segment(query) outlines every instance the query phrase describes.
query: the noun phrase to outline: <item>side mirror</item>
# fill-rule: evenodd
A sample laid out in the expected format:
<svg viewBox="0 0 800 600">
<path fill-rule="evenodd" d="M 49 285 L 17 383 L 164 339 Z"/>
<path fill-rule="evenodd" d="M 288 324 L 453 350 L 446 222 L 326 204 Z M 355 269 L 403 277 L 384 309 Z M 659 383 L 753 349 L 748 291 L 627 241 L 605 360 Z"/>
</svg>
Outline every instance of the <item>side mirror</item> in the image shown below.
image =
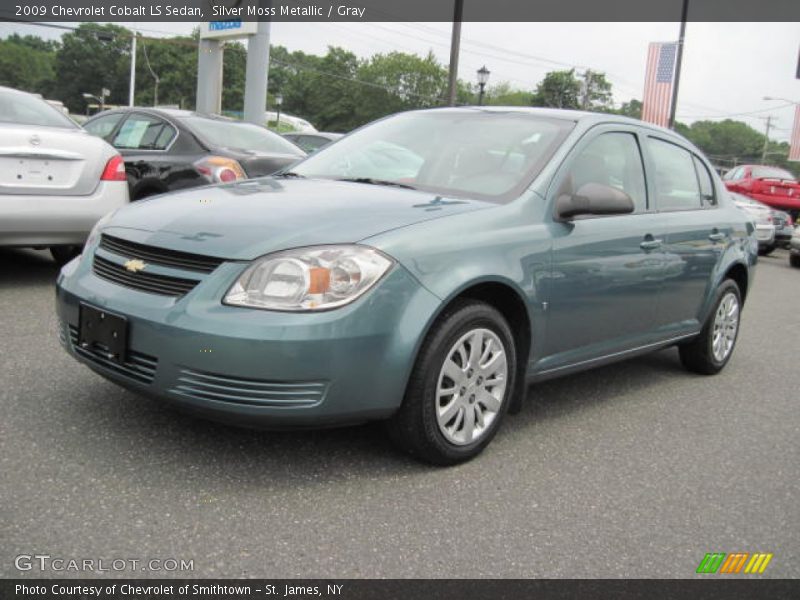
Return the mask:
<svg viewBox="0 0 800 600">
<path fill-rule="evenodd" d="M 574 195 L 563 194 L 557 198 L 555 210 L 557 218 L 561 220 L 569 220 L 576 216 L 583 215 L 609 215 L 628 214 L 633 212 L 635 208 L 634 203 L 630 196 L 624 192 L 616 188 L 597 183 L 588 183 L 581 186 Z"/>
</svg>

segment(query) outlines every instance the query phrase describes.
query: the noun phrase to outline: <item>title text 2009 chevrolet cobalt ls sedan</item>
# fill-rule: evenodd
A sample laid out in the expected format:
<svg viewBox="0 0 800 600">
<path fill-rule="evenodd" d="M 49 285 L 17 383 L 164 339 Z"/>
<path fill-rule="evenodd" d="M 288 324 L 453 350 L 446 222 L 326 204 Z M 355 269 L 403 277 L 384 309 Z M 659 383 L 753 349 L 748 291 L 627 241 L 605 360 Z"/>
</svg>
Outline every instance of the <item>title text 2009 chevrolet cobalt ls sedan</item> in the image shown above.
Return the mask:
<svg viewBox="0 0 800 600">
<path fill-rule="evenodd" d="M 505 414 L 518 409 L 528 383 L 678 344 L 684 365 L 695 372 L 716 374 L 731 357 L 757 251 L 752 221 L 732 204 L 710 166 L 694 147 L 670 131 L 614 116 L 548 110 L 459 108 L 412 112 L 392 116 L 361 129 L 278 176 L 181 192 L 127 206 L 97 224 L 81 257 L 64 267 L 57 283 L 62 342 L 73 356 L 110 380 L 214 418 L 252 425 L 302 427 L 387 419 L 392 438 L 418 457 L 441 465 L 474 457 L 492 440 Z"/>
</svg>

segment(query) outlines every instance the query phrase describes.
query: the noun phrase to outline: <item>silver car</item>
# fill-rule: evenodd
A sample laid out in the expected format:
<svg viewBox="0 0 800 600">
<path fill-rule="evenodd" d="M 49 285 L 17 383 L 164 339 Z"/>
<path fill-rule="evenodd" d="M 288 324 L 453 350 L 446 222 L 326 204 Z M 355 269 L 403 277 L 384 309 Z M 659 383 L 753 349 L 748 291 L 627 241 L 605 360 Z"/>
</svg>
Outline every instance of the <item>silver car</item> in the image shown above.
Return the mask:
<svg viewBox="0 0 800 600">
<path fill-rule="evenodd" d="M 62 263 L 77 254 L 95 223 L 103 216 L 128 203 L 128 188 L 123 159 L 114 148 L 104 141 L 88 134 L 66 116 L 45 101 L 31 94 L 0 86 L 0 246 L 35 247 L 49 247 L 56 261 Z"/>
<path fill-rule="evenodd" d="M 776 241 L 776 228 L 774 222 L 774 216 L 771 208 L 746 196 L 737 193 L 729 192 L 736 206 L 751 216 L 755 225 L 755 231 L 758 242 L 759 250 L 759 254 L 763 255 L 768 254 L 774 250 Z"/>
</svg>

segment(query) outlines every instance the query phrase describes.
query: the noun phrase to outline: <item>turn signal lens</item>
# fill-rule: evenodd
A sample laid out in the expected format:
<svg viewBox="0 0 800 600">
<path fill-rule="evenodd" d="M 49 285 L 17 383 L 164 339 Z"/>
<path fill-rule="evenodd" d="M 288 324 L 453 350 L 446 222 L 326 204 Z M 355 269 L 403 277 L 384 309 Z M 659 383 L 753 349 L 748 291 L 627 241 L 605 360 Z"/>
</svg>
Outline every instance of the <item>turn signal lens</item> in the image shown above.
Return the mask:
<svg viewBox="0 0 800 600">
<path fill-rule="evenodd" d="M 216 156 L 209 156 L 196 161 L 194 164 L 195 169 L 207 179 L 211 183 L 226 183 L 248 178 L 241 165 L 236 160 L 224 157 Z"/>
<path fill-rule="evenodd" d="M 374 248 L 358 245 L 339 245 L 309 247 L 272 254 L 259 259 L 246 269 L 227 293 L 224 299 L 225 304 L 275 310 L 302 311 L 331 309 L 348 304 L 369 290 L 389 269 L 394 262 Z"/>
</svg>

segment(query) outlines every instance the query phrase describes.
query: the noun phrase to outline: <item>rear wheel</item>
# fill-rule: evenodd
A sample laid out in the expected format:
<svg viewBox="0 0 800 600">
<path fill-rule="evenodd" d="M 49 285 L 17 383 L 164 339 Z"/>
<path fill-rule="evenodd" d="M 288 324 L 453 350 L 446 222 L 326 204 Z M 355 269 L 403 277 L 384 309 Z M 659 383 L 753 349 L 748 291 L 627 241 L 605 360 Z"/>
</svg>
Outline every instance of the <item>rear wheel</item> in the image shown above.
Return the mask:
<svg viewBox="0 0 800 600">
<path fill-rule="evenodd" d="M 418 458 L 437 465 L 451 465 L 471 459 L 487 446 L 497 431 L 510 403 L 514 387 L 517 363 L 513 335 L 503 316 L 493 307 L 479 301 L 462 301 L 448 309 L 435 324 L 422 346 L 408 385 L 402 406 L 388 423 L 389 434 L 397 445 Z"/>
<path fill-rule="evenodd" d="M 715 299 L 714 308 L 710 314 L 699 336 L 690 342 L 679 346 L 680 357 L 683 364 L 688 370 L 702 374 L 716 374 L 726 365 L 733 352 L 738 334 L 741 309 L 741 294 L 737 284 L 728 278 L 719 286 Z"/>
<path fill-rule="evenodd" d="M 794 252 L 790 254 L 789 259 L 790 266 L 794 267 L 795 268 L 800 268 L 800 254 Z"/>
<path fill-rule="evenodd" d="M 54 246 L 50 247 L 50 253 L 56 263 L 62 266 L 77 256 L 81 253 L 81 246 L 73 245 L 68 246 Z"/>
</svg>

